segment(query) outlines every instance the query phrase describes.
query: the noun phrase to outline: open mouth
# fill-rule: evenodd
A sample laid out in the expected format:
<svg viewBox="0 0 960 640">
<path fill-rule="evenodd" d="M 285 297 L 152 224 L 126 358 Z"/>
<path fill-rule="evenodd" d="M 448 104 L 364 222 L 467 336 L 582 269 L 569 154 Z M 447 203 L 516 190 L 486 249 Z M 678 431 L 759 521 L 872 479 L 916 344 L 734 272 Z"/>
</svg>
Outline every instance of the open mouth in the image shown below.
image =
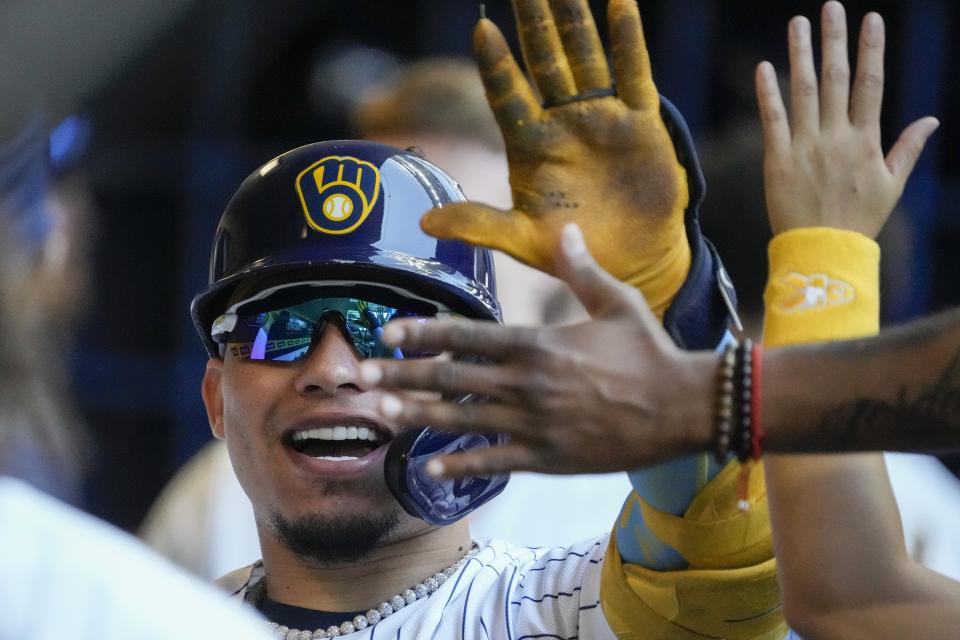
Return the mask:
<svg viewBox="0 0 960 640">
<path fill-rule="evenodd" d="M 359 459 L 371 453 L 387 441 L 388 437 L 369 424 L 343 424 L 325 426 L 296 430 L 286 435 L 287 445 L 299 453 L 316 459 L 332 461 L 346 461 Z"/>
</svg>

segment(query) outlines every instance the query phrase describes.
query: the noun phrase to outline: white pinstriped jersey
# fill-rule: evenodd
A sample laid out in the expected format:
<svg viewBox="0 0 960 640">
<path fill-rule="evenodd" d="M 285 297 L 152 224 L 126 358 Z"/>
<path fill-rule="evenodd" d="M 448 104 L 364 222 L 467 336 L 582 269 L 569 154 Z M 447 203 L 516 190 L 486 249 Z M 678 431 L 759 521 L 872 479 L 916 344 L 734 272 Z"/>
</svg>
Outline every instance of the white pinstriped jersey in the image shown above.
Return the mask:
<svg viewBox="0 0 960 640">
<path fill-rule="evenodd" d="M 531 549 L 496 540 L 479 542 L 479 551 L 459 572 L 450 578 L 433 594 L 401 609 L 373 626 L 342 637 L 359 640 L 413 640 L 461 638 L 465 640 L 489 640 L 578 639 L 615 640 L 614 635 L 606 622 L 599 602 L 602 558 L 607 549 L 608 535 L 566 547 Z M 254 581 L 249 579 L 236 595 L 242 597 Z"/>
</svg>

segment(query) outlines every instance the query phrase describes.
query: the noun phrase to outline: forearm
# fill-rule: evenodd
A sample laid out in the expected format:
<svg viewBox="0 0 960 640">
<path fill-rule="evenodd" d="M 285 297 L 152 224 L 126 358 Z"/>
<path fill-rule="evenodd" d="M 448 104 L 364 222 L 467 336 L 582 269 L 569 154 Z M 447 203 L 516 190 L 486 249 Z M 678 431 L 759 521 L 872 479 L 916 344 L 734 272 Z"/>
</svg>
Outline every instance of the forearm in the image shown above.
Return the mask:
<svg viewBox="0 0 960 640">
<path fill-rule="evenodd" d="M 788 624 L 797 624 L 799 612 L 820 610 L 829 605 L 839 610 L 870 597 L 883 577 L 906 557 L 899 516 L 882 457 L 877 454 L 837 456 L 765 456 L 765 466 L 774 543 Z M 765 342 L 776 347 L 816 341 L 849 339 L 875 334 L 878 327 L 879 248 L 872 240 L 853 232 L 818 228 L 794 230 L 777 236 L 770 246 L 770 279 L 765 296 Z M 792 287 L 782 285 L 797 273 L 808 278 L 808 290 L 818 277 L 827 287 L 839 282 L 848 288 L 849 295 L 837 296 L 837 303 L 809 304 L 798 300 Z M 802 388 L 801 393 L 814 394 L 810 388 Z M 812 299 L 807 290 L 801 300 Z"/>
<path fill-rule="evenodd" d="M 878 338 L 831 343 L 808 347 L 768 350 L 763 357 L 763 390 L 761 414 L 766 432 L 765 449 L 769 451 L 792 452 L 879 450 L 925 450 L 960 447 L 960 313 L 959 309 L 882 333 Z"/>
<path fill-rule="evenodd" d="M 791 612 L 791 623 L 794 629 L 807 640 L 874 640 L 878 638 L 905 638 L 918 636 L 935 640 L 955 639 L 960 619 L 960 584 L 908 559 L 902 559 L 886 574 L 878 577 L 877 588 L 865 594 L 856 594 L 841 601 L 817 602 L 817 606 Z M 812 572 L 818 568 L 810 567 Z"/>
<path fill-rule="evenodd" d="M 686 568 L 688 561 L 675 549 L 655 535 L 644 518 L 640 504 L 640 498 L 654 508 L 681 517 L 693 499 L 709 481 L 716 477 L 722 467 L 705 454 L 699 454 L 628 474 L 633 488 L 633 494 L 627 499 L 615 530 L 619 550 L 625 562 L 636 564 L 655 570 L 674 570 Z"/>
</svg>

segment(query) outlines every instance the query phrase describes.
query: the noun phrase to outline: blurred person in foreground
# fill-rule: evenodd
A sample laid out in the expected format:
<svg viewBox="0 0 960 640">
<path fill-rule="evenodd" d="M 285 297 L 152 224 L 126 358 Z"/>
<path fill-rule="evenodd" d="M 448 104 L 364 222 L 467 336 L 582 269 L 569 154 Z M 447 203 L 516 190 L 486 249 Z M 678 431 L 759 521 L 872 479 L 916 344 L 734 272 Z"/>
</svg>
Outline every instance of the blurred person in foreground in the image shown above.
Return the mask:
<svg viewBox="0 0 960 640">
<path fill-rule="evenodd" d="M 501 441 L 494 429 L 461 437 L 423 427 L 401 430 L 376 413 L 385 395 L 360 378 L 361 359 L 382 353 L 382 322 L 397 315 L 421 318 L 452 312 L 475 318 L 498 319 L 487 252 L 444 237 L 475 233 L 466 240 L 495 245 L 535 267 L 557 274 L 552 251 L 564 223 L 577 220 L 616 276 L 645 292 L 676 341 L 687 346 L 714 347 L 725 338 L 729 307 L 721 296 L 722 268 L 695 221 L 703 186 L 690 136 L 676 110 L 655 91 L 635 2 L 612 0 L 608 8 L 616 89 L 586 1 L 517 1 L 515 7 L 522 48 L 543 102 L 537 99 L 496 26 L 482 18 L 474 33 L 476 60 L 506 145 L 514 210 L 504 211 L 466 201 L 447 175 L 415 154 L 368 142 L 340 141 L 307 145 L 270 160 L 248 177 L 224 212 L 212 253 L 210 286 L 194 298 L 193 317 L 209 356 L 202 390 L 213 434 L 225 439 L 235 470 L 254 507 L 264 559 L 225 577 L 221 584 L 268 615 L 282 638 L 424 634 L 485 638 L 536 635 L 595 637 L 784 637 L 761 482 L 743 499 L 751 508 L 741 509 L 734 495 L 737 461 L 714 464 L 702 456 L 648 473 L 630 473 L 633 490 L 612 533 L 562 549 L 527 549 L 496 540 L 472 540 L 464 515 L 502 488 L 505 477 L 478 476 L 461 482 L 437 482 L 422 472 L 435 453 L 456 448 L 473 449 Z M 649 513 L 682 525 L 653 531 Z M 682 558 L 668 545 L 682 542 L 697 552 Z M 748 537 L 730 532 L 730 521 L 752 528 Z M 657 597 L 664 591 L 683 594 L 675 601 Z M 396 358 L 427 353 L 387 351 Z M 464 403 L 465 411 L 479 411 L 481 404 Z"/>
<path fill-rule="evenodd" d="M 471 452 L 433 461 L 432 471 L 442 477 L 517 468 L 567 472 L 572 464 L 583 470 L 648 464 L 704 447 L 725 449 L 726 400 L 739 393 L 736 415 L 745 430 L 746 458 L 759 458 L 765 445 L 774 450 L 853 450 L 893 444 L 908 448 L 930 445 L 957 446 L 957 315 L 949 315 L 883 340 L 778 352 L 744 349 L 733 360 L 708 353 L 683 355 L 670 344 L 639 295 L 596 268 L 577 228 L 566 228 L 558 265 L 593 315 L 593 321 L 565 329 L 511 330 L 477 324 L 393 325 L 384 334 L 388 345 L 488 355 L 497 363 L 478 369 L 459 363 L 364 363 L 364 378 L 387 387 L 486 393 L 493 401 L 468 412 L 440 400 L 385 400 L 384 411 L 400 424 L 428 422 L 450 429 L 509 423 L 512 444 L 495 452 Z M 824 81 L 818 83 L 812 59 L 809 21 L 799 16 L 790 23 L 791 103 L 789 121 L 772 68 L 765 62 L 757 69 L 757 89 L 765 136 L 765 185 L 770 221 L 776 235 L 771 244 L 764 333 L 768 346 L 866 336 L 877 332 L 879 251 L 873 241 L 893 207 L 937 120 L 926 117 L 910 125 L 885 157 L 880 147 L 879 118 L 882 93 L 884 30 L 880 16 L 868 13 L 861 28 L 857 72 L 850 92 L 845 14 L 842 5 L 830 1 L 823 6 Z M 912 562 L 906 552 L 895 504 L 879 458 L 872 456 L 765 457 L 770 506 L 787 622 L 810 638 L 955 637 L 960 585 Z M 588 391 L 615 382 L 635 390 L 630 394 L 602 397 Z M 533 371 L 548 372 L 549 385 L 526 388 L 517 382 Z M 930 360 L 905 368 L 896 356 L 912 349 Z M 732 363 L 747 364 L 735 386 L 724 373 Z M 838 369 L 822 373 L 814 364 L 818 352 Z M 807 419 L 818 426 L 804 438 L 797 433 Z M 602 349 L 617 334 L 620 353 Z M 920 427 L 923 438 L 901 432 Z M 907 387 L 920 395 L 910 404 Z"/>
<path fill-rule="evenodd" d="M 46 133 L 39 118 L 34 118 L 9 140 L 0 141 L 0 219 L 4 226 L 3 240 L 5 244 L 2 289 L 5 335 L 3 394 L 4 429 L 0 435 L 0 464 L 8 475 L 13 475 L 54 496 L 71 501 L 77 500 L 86 444 L 67 394 L 63 335 L 71 331 L 74 308 L 60 303 L 60 293 L 70 300 L 80 296 L 80 291 L 64 291 L 58 283 L 72 280 L 82 289 L 83 279 L 73 279 L 72 238 L 64 232 L 68 220 L 53 209 L 48 184 Z"/>
<path fill-rule="evenodd" d="M 58 306 L 49 302 L 57 290 L 58 268 L 68 267 L 56 228 L 47 207 L 46 134 L 38 124 L 22 131 L 0 152 L 0 325 L 4 327 L 0 341 L 0 563 L 5 567 L 0 578 L 0 599 L 4 603 L 0 626 L 0 638 L 14 640 L 49 638 L 66 632 L 73 638 L 200 638 L 222 633 L 251 640 L 261 637 L 257 619 L 225 602 L 215 592 L 180 573 L 126 534 L 60 502 L 37 489 L 59 492 L 80 478 L 75 458 L 81 455 L 59 369 L 47 359 L 65 357 L 59 347 L 67 343 L 47 333 L 59 323 L 44 316 Z"/>
<path fill-rule="evenodd" d="M 255 617 L 227 603 L 216 592 L 186 576 L 126 534 L 51 497 L 75 499 L 85 451 L 68 396 L 65 369 L 72 325 L 87 289 L 84 244 L 88 233 L 76 209 L 67 209 L 68 179 L 50 188 L 47 117 L 56 122 L 66 115 L 189 3 L 142 0 L 97 2 L 95 8 L 41 0 L 11 0 L 0 5 L 0 82 L 5 94 L 0 106 L 0 326 L 0 543 L 0 602 L 0 639 L 36 640 L 68 635 L 73 638 L 107 640 L 133 637 L 153 639 L 204 638 L 220 635 L 253 640 L 263 637 Z M 105 33 L 104 23 L 117 30 Z"/>
</svg>

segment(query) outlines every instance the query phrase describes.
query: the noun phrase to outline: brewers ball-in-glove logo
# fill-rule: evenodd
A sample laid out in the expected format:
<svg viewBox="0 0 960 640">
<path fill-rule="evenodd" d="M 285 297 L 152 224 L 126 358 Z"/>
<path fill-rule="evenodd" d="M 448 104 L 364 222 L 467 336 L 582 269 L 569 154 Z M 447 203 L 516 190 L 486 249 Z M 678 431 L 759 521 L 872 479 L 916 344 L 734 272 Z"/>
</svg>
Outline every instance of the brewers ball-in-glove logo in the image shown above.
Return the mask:
<svg viewBox="0 0 960 640">
<path fill-rule="evenodd" d="M 315 230 L 330 234 L 344 234 L 352 232 L 364 221 L 372 209 L 379 195 L 380 177 L 378 169 L 372 163 L 348 156 L 328 156 L 311 165 L 297 176 L 296 186 L 308 224 Z"/>
</svg>

